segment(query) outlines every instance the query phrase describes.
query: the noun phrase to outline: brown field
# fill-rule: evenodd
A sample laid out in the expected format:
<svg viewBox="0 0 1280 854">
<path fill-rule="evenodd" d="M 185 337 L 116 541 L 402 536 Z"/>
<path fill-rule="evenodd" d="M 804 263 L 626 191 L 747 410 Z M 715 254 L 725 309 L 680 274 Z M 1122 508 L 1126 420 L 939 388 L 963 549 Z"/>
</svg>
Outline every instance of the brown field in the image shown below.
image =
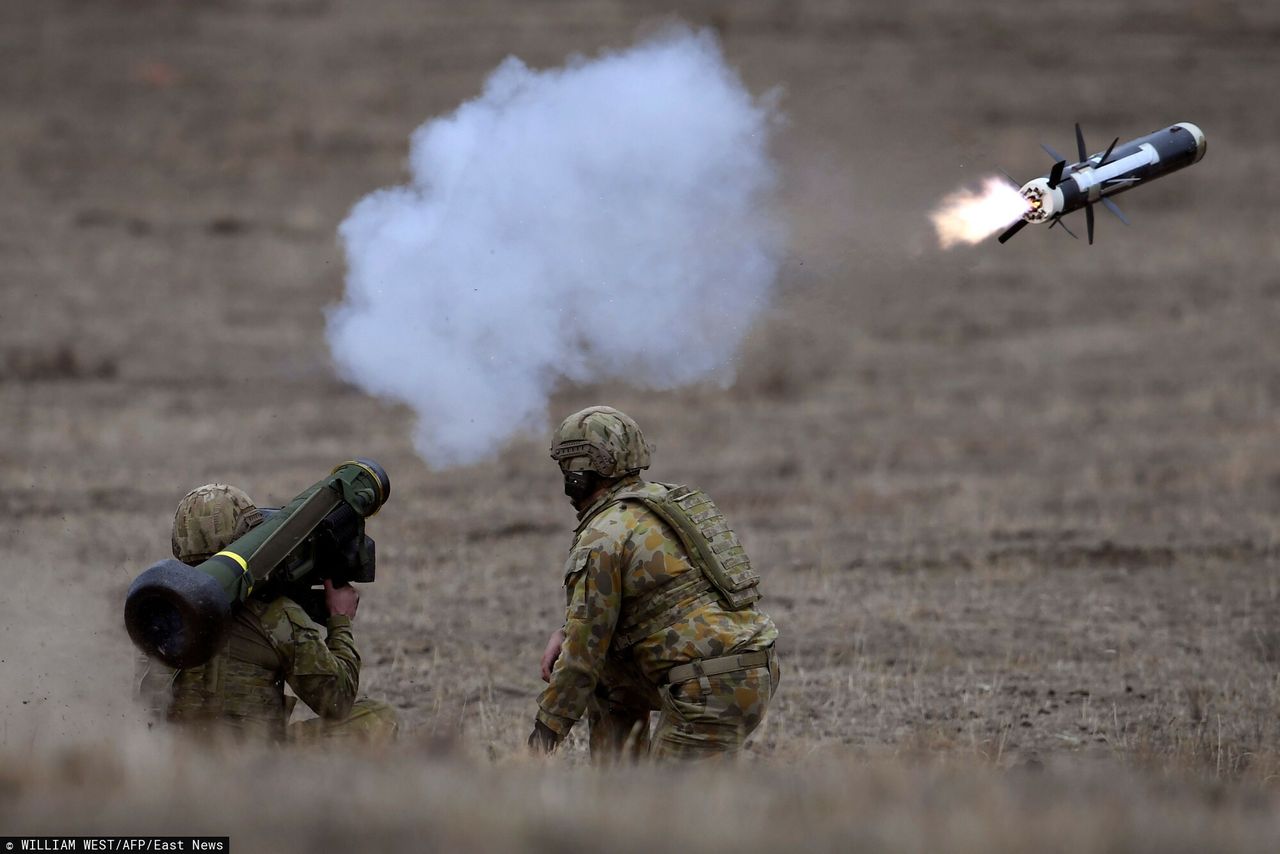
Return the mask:
<svg viewBox="0 0 1280 854">
<path fill-rule="evenodd" d="M 299 0 L 9 0 L 0 5 L 0 693 L 0 833 L 219 833 L 241 850 L 762 849 L 1163 851 L 1276 850 L 1280 845 L 1280 219 L 1272 202 L 1280 179 L 1280 5 L 1239 0 L 812 2 L 446 2 Z M 587 769 L 581 735 L 548 764 L 523 758 L 544 638 L 560 621 L 559 567 L 574 523 L 542 435 L 516 441 L 485 465 L 434 472 L 412 453 L 409 414 L 334 379 L 322 333 L 324 309 L 340 297 L 344 264 L 334 229 L 358 197 L 402 180 L 409 132 L 477 93 L 486 74 L 508 53 L 540 66 L 630 42 L 673 14 L 718 29 L 728 56 L 755 92 L 781 85 L 788 122 L 777 143 L 792 242 L 775 306 L 744 348 L 735 385 L 658 393 L 616 385 L 563 389 L 551 414 L 608 401 L 635 415 L 659 449 L 653 477 L 699 483 L 727 510 L 767 580 L 766 608 L 782 630 L 782 690 L 742 764 L 710 773 Z M 122 595 L 133 575 L 168 552 L 169 514 L 189 487 L 217 478 L 242 485 L 263 504 L 283 501 L 353 453 L 374 456 L 391 471 L 395 496 L 369 528 L 380 549 L 380 580 L 366 591 L 356 628 L 365 660 L 363 691 L 396 704 L 407 728 L 401 751 L 376 756 L 197 750 L 148 731 L 130 702 L 133 655 L 119 623 Z M 1067 151 L 1078 119 L 1095 149 L 1182 120 L 1199 123 L 1210 140 L 1203 163 L 1122 198 L 1132 229 L 1100 212 L 1098 245 L 1030 228 L 1008 245 L 936 251 L 925 214 L 941 195 L 1002 167 L 1024 180 L 1048 166 L 1038 141 Z"/>
</svg>

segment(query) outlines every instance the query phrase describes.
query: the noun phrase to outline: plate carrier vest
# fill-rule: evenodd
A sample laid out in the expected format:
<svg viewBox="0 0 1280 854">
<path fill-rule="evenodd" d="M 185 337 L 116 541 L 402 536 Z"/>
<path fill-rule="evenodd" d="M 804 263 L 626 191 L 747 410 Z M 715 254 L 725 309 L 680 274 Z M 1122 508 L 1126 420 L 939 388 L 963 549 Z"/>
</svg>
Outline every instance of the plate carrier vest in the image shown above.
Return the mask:
<svg viewBox="0 0 1280 854">
<path fill-rule="evenodd" d="M 722 513 L 707 494 L 696 488 L 650 481 L 619 491 L 601 511 L 622 501 L 635 501 L 650 510 L 677 535 L 690 562 L 699 571 L 694 578 L 679 576 L 671 582 L 650 592 L 632 607 L 616 629 L 614 644 L 623 650 L 644 638 L 673 624 L 698 607 L 718 599 L 722 606 L 735 611 L 748 608 L 761 597 L 758 587 L 759 579 L 743 547 Z"/>
</svg>

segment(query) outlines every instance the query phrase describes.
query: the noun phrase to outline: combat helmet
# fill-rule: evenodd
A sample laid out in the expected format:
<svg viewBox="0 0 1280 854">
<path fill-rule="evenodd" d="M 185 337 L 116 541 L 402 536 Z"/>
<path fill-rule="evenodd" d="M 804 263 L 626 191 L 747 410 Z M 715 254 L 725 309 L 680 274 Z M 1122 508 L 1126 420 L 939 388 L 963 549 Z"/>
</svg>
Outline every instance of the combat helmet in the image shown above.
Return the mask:
<svg viewBox="0 0 1280 854">
<path fill-rule="evenodd" d="M 563 421 L 553 434 L 551 457 L 558 462 L 564 471 L 593 471 L 606 478 L 620 477 L 649 468 L 651 449 L 645 442 L 638 424 L 623 412 L 608 406 L 591 406 L 571 415 Z"/>
<path fill-rule="evenodd" d="M 264 516 L 245 492 L 234 486 L 218 483 L 212 483 L 198 487 L 187 494 L 179 503 L 174 516 L 172 532 L 172 551 L 177 559 L 191 566 L 207 560 L 263 521 Z"/>
</svg>

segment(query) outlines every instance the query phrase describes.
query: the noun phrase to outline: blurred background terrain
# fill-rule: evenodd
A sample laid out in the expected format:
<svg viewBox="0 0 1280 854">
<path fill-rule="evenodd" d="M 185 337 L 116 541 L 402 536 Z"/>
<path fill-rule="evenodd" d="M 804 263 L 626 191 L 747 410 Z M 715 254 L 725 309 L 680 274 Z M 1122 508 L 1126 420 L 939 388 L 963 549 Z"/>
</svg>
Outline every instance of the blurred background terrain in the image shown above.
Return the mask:
<svg viewBox="0 0 1280 854">
<path fill-rule="evenodd" d="M 1050 850 L 1275 850 L 1280 762 L 1280 446 L 1280 217 L 1271 201 L 1280 179 L 1280 118 L 1269 91 L 1280 74 L 1280 5 L 1221 0 L 916 3 L 826 0 L 712 2 L 207 0 L 21 0 L 0 4 L 0 683 L 0 832 L 224 832 L 251 849 L 343 843 L 549 849 L 568 843 L 633 850 L 680 841 L 698 815 L 723 820 L 725 848 L 861 844 L 869 849 Z M 740 357 L 737 383 L 658 394 L 618 385 L 563 389 L 552 416 L 604 401 L 633 414 L 658 448 L 653 478 L 702 485 L 728 513 L 766 578 L 766 608 L 782 630 L 782 689 L 738 773 L 706 778 L 586 771 L 582 734 L 546 768 L 523 762 L 544 639 L 561 621 L 560 569 L 575 522 L 542 436 L 516 441 L 485 465 L 433 472 L 411 450 L 409 414 L 335 380 L 321 329 L 344 277 L 335 227 L 364 193 L 403 181 L 409 132 L 478 93 L 487 72 L 512 53 L 539 68 L 628 44 L 673 17 L 716 30 L 729 60 L 757 94 L 779 86 L 787 123 L 776 144 L 791 243 L 775 305 Z M 356 629 L 365 662 L 362 691 L 396 704 L 407 728 L 402 752 L 379 759 L 247 752 L 214 758 L 149 733 L 130 703 L 133 655 L 120 625 L 121 596 L 135 573 L 167 554 L 172 507 L 189 488 L 215 478 L 240 485 L 264 505 L 279 504 L 353 454 L 374 456 L 392 473 L 394 498 L 369 526 L 379 548 L 379 582 L 366 590 Z M 1180 120 L 1198 123 L 1209 139 L 1201 164 L 1122 198 L 1131 228 L 1100 212 L 1097 245 L 1030 228 L 1008 245 L 937 251 L 926 214 L 942 195 L 1003 168 L 1022 181 L 1048 169 L 1039 141 L 1067 152 L 1078 120 L 1094 151 Z M 202 803 L 199 793 L 254 779 L 222 805 Z M 283 822 L 259 811 L 270 797 L 284 798 Z M 362 817 L 330 806 L 346 790 Z M 621 820 L 612 797 L 637 806 Z"/>
</svg>

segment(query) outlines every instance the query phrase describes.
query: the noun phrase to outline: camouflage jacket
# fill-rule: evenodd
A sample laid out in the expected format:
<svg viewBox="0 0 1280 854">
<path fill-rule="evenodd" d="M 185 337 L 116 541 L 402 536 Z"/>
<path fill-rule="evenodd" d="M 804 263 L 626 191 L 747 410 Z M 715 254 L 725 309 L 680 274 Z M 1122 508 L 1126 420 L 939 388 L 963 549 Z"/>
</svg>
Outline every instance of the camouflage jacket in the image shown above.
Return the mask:
<svg viewBox="0 0 1280 854">
<path fill-rule="evenodd" d="M 154 660 L 147 660 L 139 688 L 143 698 L 159 716 L 201 730 L 223 730 L 275 739 L 283 739 L 291 707 L 286 701 L 283 686 L 286 681 L 300 700 L 325 719 L 340 719 L 349 715 L 358 690 L 360 659 L 352 635 L 350 618 L 340 616 L 329 617 L 327 638 L 322 638 L 322 631 L 291 598 L 279 597 L 270 601 L 251 599 L 236 611 L 227 643 L 207 664 L 176 671 Z"/>
<path fill-rule="evenodd" d="M 698 573 L 675 533 L 640 501 L 615 499 L 620 491 L 654 486 L 634 477 L 626 478 L 579 515 L 580 522 L 565 570 L 567 609 L 564 644 L 548 685 L 539 698 L 538 719 L 563 737 L 584 712 L 609 656 L 631 666 L 653 685 L 661 685 L 669 668 L 695 660 L 769 648 L 778 636 L 771 618 L 752 606 L 736 611 L 727 609 L 716 596 L 692 587 L 688 601 L 676 601 L 670 609 L 676 620 L 622 650 L 614 642 L 618 626 L 626 623 L 629 611 L 659 588 L 676 588 L 688 573 Z"/>
</svg>

